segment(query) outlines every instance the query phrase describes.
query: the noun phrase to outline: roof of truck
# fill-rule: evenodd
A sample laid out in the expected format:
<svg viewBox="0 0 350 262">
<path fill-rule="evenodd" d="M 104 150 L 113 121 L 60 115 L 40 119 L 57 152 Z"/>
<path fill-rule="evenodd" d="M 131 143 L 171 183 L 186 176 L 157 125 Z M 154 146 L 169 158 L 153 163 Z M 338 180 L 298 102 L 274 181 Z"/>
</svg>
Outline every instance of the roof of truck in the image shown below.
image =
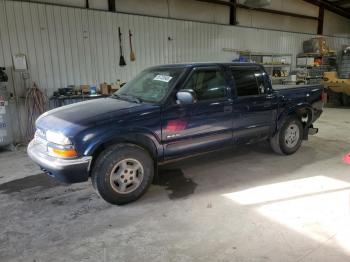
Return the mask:
<svg viewBox="0 0 350 262">
<path fill-rule="evenodd" d="M 187 63 L 182 63 L 168 64 L 153 66 L 156 67 L 174 67 L 183 68 L 188 67 L 205 66 L 210 66 L 221 65 L 230 66 L 234 65 L 253 66 L 260 66 L 260 65 L 255 63 L 239 62 L 191 62 Z"/>
</svg>

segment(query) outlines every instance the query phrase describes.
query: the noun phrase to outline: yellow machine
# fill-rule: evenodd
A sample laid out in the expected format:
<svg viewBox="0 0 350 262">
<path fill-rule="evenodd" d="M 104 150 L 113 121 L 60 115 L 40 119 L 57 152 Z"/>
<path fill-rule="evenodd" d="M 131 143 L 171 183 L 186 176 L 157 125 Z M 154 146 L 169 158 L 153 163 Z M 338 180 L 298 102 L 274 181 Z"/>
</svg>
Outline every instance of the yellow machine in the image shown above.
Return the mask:
<svg viewBox="0 0 350 262">
<path fill-rule="evenodd" d="M 324 85 L 328 92 L 327 92 L 330 98 L 330 100 L 335 100 L 335 99 L 339 101 L 344 105 L 350 105 L 350 79 L 344 79 L 338 78 L 338 76 L 337 72 L 325 72 L 324 75 Z"/>
</svg>

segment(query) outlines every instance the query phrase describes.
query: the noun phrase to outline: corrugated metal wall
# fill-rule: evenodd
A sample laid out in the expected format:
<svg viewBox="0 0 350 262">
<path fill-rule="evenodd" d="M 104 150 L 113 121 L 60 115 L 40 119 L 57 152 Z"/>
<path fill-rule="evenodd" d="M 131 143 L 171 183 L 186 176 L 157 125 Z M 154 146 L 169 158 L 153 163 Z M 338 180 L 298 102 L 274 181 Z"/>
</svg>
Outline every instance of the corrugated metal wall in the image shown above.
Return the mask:
<svg viewBox="0 0 350 262">
<path fill-rule="evenodd" d="M 295 55 L 301 51 L 302 41 L 311 37 L 311 35 L 267 30 L 202 23 L 106 12 L 15 1 L 0 0 L 0 66 L 12 67 L 12 55 L 21 53 L 26 54 L 31 80 L 37 82 L 49 97 L 57 88 L 69 85 L 92 84 L 98 84 L 102 82 L 113 82 L 119 79 L 125 82 L 146 67 L 157 64 L 172 63 L 191 61 L 228 61 L 232 59 L 233 53 L 222 51 L 222 48 L 249 49 L 255 51 L 291 53 Z M 127 66 L 119 67 L 118 27 L 122 28 L 123 36 L 124 52 L 127 59 Z M 134 34 L 133 43 L 136 56 L 136 62 L 130 62 L 129 57 L 128 29 Z M 333 37 L 328 39 L 330 46 L 335 49 L 345 44 L 350 44 L 350 39 Z M 23 97 L 26 84 L 17 72 L 14 76 L 18 95 Z"/>
</svg>

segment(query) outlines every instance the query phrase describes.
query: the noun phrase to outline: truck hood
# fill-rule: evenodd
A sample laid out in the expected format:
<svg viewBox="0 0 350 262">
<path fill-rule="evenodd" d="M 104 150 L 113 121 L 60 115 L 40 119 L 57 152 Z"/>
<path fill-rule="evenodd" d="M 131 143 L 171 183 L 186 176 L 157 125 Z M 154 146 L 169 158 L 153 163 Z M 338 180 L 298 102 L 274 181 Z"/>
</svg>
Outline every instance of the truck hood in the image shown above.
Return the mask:
<svg viewBox="0 0 350 262">
<path fill-rule="evenodd" d="M 102 124 L 106 124 L 111 122 L 115 123 L 120 120 L 126 119 L 138 114 L 147 112 L 153 109 L 159 108 L 159 106 L 145 103 L 135 103 L 108 97 L 106 98 L 97 99 L 76 103 L 51 110 L 41 115 L 36 122 L 36 126 L 43 131 L 52 130 L 61 132 L 67 136 L 71 137 L 84 130 Z"/>
</svg>

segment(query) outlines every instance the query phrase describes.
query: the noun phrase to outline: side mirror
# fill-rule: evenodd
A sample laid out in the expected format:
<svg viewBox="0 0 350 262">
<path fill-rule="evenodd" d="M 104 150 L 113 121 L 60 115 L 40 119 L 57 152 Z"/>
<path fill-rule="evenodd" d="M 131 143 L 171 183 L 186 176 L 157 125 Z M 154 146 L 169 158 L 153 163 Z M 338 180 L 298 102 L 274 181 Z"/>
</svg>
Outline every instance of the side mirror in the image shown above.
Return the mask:
<svg viewBox="0 0 350 262">
<path fill-rule="evenodd" d="M 194 95 L 192 90 L 192 92 L 189 90 L 182 90 L 176 93 L 177 100 L 177 104 L 184 105 L 188 104 L 192 104 L 196 102 Z"/>
</svg>

